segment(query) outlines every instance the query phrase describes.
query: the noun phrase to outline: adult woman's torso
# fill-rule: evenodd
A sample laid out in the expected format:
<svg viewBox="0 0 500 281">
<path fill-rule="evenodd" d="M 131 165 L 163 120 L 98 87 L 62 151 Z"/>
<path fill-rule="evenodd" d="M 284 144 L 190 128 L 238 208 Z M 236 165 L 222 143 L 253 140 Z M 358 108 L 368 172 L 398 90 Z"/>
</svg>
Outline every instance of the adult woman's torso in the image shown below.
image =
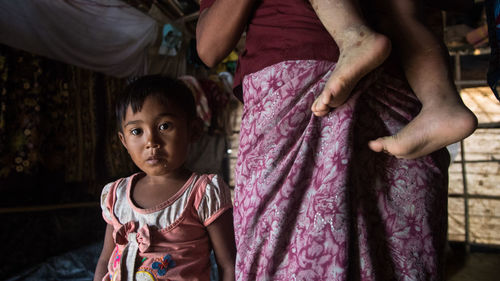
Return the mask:
<svg viewBox="0 0 500 281">
<path fill-rule="evenodd" d="M 234 81 L 235 93 L 241 98 L 239 88 L 245 75 L 253 73 L 273 64 L 289 60 L 322 60 L 337 61 L 339 53 L 338 49 L 333 39 L 320 22 L 308 0 L 262 0 L 256 2 L 252 15 L 248 23 L 246 34 L 245 48 L 240 55 Z M 201 10 L 211 6 L 216 0 L 202 0 L 201 5 Z"/>
</svg>

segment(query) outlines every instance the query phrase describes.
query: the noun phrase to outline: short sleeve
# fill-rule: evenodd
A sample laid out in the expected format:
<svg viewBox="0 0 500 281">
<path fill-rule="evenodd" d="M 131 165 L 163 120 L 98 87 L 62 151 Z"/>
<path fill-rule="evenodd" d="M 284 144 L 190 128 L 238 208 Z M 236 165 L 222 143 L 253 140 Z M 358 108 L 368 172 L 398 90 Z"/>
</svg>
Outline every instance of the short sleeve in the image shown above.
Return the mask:
<svg viewBox="0 0 500 281">
<path fill-rule="evenodd" d="M 197 210 L 198 215 L 204 226 L 207 226 L 217 219 L 217 218 L 227 210 L 232 208 L 232 203 L 231 194 L 229 189 L 226 183 L 218 176 L 214 175 L 207 183 L 205 190 Z"/>
<path fill-rule="evenodd" d="M 207 8 L 208 8 L 216 1 L 214 0 L 200 0 L 200 12 L 201 12 Z"/>
<path fill-rule="evenodd" d="M 107 203 L 109 194 L 113 183 L 108 183 L 103 189 L 101 193 L 101 198 L 100 203 L 102 211 L 102 214 L 104 219 L 108 224 L 112 224 L 111 211 Z"/>
</svg>

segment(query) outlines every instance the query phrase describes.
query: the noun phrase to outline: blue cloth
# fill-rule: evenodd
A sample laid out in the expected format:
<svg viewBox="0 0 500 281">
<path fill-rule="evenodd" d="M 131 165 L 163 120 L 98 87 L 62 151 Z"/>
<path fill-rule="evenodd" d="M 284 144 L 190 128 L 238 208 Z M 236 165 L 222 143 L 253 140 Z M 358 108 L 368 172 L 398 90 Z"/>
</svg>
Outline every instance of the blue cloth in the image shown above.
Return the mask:
<svg viewBox="0 0 500 281">
<path fill-rule="evenodd" d="M 50 258 L 45 262 L 29 269 L 21 273 L 6 280 L 7 281 L 57 281 L 61 280 L 68 281 L 92 281 L 93 279 L 94 273 L 102 247 L 102 242 L 98 242 L 64 254 L 62 255 Z M 213 251 L 212 250 L 210 258 L 212 266 L 211 267 L 210 281 L 219 281 L 217 267 Z"/>
<path fill-rule="evenodd" d="M 86 246 L 82 248 L 57 256 L 47 259 L 46 262 L 39 264 L 13 277 L 6 280 L 7 281 L 46 281 L 50 280 L 83 281 L 93 280 L 94 272 L 102 247 L 102 242 Z"/>
<path fill-rule="evenodd" d="M 487 76 L 487 80 L 490 87 L 498 100 L 500 101 L 500 82 L 499 84 L 500 78 L 500 0 L 486 0 L 485 5 L 487 19 L 489 39 L 491 51 L 490 58 L 490 63 Z"/>
</svg>

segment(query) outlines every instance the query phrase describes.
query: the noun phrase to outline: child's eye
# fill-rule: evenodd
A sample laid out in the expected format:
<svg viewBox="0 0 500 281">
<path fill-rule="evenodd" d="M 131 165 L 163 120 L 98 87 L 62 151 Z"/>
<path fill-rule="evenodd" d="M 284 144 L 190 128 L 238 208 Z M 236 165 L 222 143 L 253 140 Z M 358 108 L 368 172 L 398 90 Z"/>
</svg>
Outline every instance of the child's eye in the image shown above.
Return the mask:
<svg viewBox="0 0 500 281">
<path fill-rule="evenodd" d="M 131 134 L 136 136 L 141 134 L 142 132 L 142 130 L 140 129 L 132 129 L 130 132 Z"/>
<path fill-rule="evenodd" d="M 171 126 L 171 124 L 169 123 L 164 123 L 159 126 L 159 130 L 168 130 Z"/>
</svg>

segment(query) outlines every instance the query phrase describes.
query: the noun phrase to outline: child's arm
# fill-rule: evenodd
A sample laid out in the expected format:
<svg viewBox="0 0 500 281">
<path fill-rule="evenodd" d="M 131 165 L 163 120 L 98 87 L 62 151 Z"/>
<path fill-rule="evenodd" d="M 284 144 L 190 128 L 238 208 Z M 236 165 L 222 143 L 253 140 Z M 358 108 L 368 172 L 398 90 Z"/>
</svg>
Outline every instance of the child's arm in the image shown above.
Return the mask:
<svg viewBox="0 0 500 281">
<path fill-rule="evenodd" d="M 226 211 L 218 218 L 207 227 L 208 233 L 214 250 L 220 276 L 220 280 L 224 281 L 235 280 L 235 268 L 236 248 L 235 243 L 233 222 L 232 209 Z"/>
<path fill-rule="evenodd" d="M 201 59 L 207 66 L 212 67 L 216 65 L 227 56 L 234 49 L 244 30 L 251 13 L 253 5 L 255 0 L 217 0 L 210 7 L 202 11 L 198 19 L 196 31 L 197 48 L 198 54 Z"/>
<path fill-rule="evenodd" d="M 107 266 L 112 253 L 115 247 L 115 244 L 112 235 L 113 231 L 113 227 L 112 226 L 108 224 L 106 228 L 104 240 L 103 248 L 96 267 L 93 281 L 101 281 L 108 271 Z"/>
</svg>

